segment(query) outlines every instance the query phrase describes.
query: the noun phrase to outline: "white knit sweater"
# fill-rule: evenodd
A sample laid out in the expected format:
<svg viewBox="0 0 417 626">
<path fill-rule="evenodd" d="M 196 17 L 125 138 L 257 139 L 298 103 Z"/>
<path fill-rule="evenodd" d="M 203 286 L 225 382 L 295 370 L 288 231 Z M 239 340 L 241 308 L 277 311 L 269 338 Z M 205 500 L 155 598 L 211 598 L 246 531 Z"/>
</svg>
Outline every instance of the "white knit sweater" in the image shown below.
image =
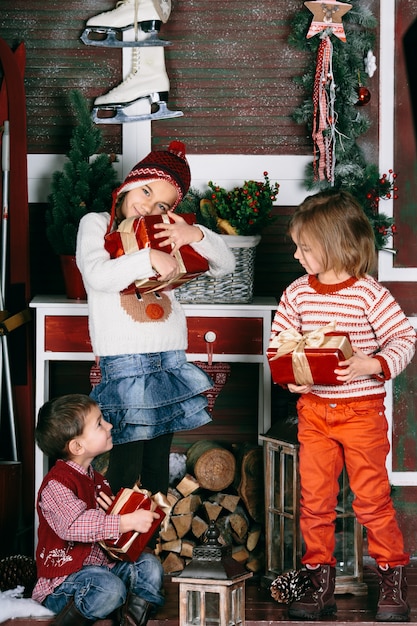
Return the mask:
<svg viewBox="0 0 417 626">
<path fill-rule="evenodd" d="M 380 360 L 383 372 L 382 376 L 364 376 L 346 384 L 330 386 L 313 385 L 312 393 L 324 399 L 332 398 L 341 401 L 355 400 L 367 397 L 381 397 L 385 396 L 384 381 L 397 376 L 408 364 L 414 355 L 416 339 L 416 333 L 401 308 L 387 289 L 370 276 L 358 280 L 351 278 L 339 285 L 323 285 L 314 276 L 304 275 L 292 283 L 283 293 L 273 320 L 271 338 L 284 329 L 293 328 L 300 333 L 308 332 L 336 321 L 336 331 L 348 332 L 352 345 L 362 350 L 365 354 L 374 356 Z"/>
<path fill-rule="evenodd" d="M 140 301 L 135 295 L 123 295 L 119 293 L 133 282 L 154 275 L 150 260 L 150 248 L 111 259 L 104 247 L 104 239 L 110 219 L 109 213 L 88 213 L 80 222 L 77 239 L 76 261 L 81 272 L 87 293 L 89 313 L 89 329 L 93 350 L 96 356 L 160 352 L 172 350 L 182 350 L 187 348 L 187 333 L 185 313 L 181 305 L 175 298 L 175 290 L 144 295 Z M 235 266 L 235 257 L 222 238 L 206 228 L 199 226 L 204 235 L 202 241 L 191 244 L 209 263 L 209 274 L 214 277 L 219 277 L 232 272 Z"/>
</svg>

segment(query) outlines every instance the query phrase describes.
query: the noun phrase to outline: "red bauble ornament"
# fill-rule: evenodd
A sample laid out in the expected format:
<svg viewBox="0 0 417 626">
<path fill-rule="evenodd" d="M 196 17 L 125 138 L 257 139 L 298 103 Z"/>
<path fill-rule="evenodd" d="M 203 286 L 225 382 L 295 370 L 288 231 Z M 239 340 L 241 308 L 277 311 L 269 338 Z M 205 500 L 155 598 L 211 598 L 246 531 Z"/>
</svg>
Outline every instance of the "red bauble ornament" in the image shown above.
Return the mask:
<svg viewBox="0 0 417 626">
<path fill-rule="evenodd" d="M 357 89 L 358 96 L 358 100 L 356 103 L 357 106 L 364 106 L 368 104 L 371 98 L 371 94 L 367 87 L 360 85 Z"/>
</svg>

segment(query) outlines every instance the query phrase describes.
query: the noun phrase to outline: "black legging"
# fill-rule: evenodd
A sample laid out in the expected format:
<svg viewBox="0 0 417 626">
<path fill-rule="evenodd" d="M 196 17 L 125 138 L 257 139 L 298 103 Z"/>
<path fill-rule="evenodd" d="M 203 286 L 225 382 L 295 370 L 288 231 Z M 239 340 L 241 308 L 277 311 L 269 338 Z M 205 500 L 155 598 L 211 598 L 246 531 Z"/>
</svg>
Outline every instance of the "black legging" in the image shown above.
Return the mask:
<svg viewBox="0 0 417 626">
<path fill-rule="evenodd" d="M 166 494 L 169 486 L 169 457 L 173 433 L 169 433 L 150 440 L 129 442 L 124 444 L 114 445 L 110 452 L 108 469 L 105 475 L 115 495 L 122 486 L 131 488 L 140 478 L 140 487 L 148 490 L 153 494 L 160 492 Z"/>
</svg>

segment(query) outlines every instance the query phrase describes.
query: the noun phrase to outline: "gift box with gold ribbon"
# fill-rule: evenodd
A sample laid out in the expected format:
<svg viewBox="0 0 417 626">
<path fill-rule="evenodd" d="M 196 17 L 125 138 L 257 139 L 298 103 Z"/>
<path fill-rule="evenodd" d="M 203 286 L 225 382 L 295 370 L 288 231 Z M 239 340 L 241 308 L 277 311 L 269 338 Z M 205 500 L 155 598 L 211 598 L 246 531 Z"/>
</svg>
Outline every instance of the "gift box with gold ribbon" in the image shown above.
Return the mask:
<svg viewBox="0 0 417 626">
<path fill-rule="evenodd" d="M 159 492 L 153 496 L 149 491 L 135 487 L 133 489 L 125 488 L 120 489 L 112 503 L 105 513 L 110 514 L 127 514 L 139 509 L 144 509 L 154 511 L 159 514 L 159 518 L 154 520 L 148 532 L 144 533 L 132 531 L 121 534 L 118 539 L 101 541 L 100 544 L 114 559 L 118 560 L 134 562 L 140 555 L 161 524 L 168 520 L 171 508 L 165 495 Z"/>
<path fill-rule="evenodd" d="M 353 353 L 348 333 L 336 332 L 334 323 L 330 325 L 302 334 L 293 329 L 281 331 L 271 339 L 267 352 L 273 382 L 277 384 L 286 385 L 291 383 L 299 385 L 315 384 L 324 385 L 333 385 L 344 384 L 337 379 L 334 370 L 339 368 L 338 363 L 351 357 Z"/>
<path fill-rule="evenodd" d="M 112 259 L 123 255 L 132 253 L 148 247 L 168 253 L 171 253 L 173 245 L 169 244 L 161 246 L 154 237 L 159 229 L 154 229 L 155 223 L 174 223 L 167 215 L 154 215 L 142 217 L 134 217 L 123 220 L 116 231 L 109 233 L 105 238 L 105 247 Z M 180 268 L 180 274 L 172 281 L 162 282 L 158 281 L 156 276 L 136 281 L 121 293 L 125 294 L 137 291 L 142 293 L 174 289 L 208 271 L 209 267 L 207 260 L 195 251 L 191 245 L 184 245 L 174 253 Z M 195 216 L 191 214 L 185 214 L 180 216 L 191 225 L 195 223 Z"/>
</svg>

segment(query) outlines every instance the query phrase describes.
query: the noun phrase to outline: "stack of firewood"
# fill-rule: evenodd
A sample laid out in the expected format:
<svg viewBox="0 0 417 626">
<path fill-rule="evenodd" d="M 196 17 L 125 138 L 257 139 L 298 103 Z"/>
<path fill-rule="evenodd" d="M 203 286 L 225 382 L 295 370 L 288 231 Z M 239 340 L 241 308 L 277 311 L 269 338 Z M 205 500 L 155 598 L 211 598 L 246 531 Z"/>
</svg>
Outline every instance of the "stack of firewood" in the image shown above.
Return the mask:
<svg viewBox="0 0 417 626">
<path fill-rule="evenodd" d="M 197 442 L 187 452 L 186 470 L 184 475 L 175 486 L 170 488 L 168 498 L 172 507 L 170 518 L 165 528 L 160 532 L 157 553 L 161 559 L 165 574 L 173 574 L 182 571 L 192 557 L 193 548 L 203 543 L 210 522 L 214 520 L 220 533 L 219 543 L 232 546 L 232 556 L 249 570 L 258 574 L 264 567 L 264 501 L 263 456 L 262 447 L 251 445 L 234 446 L 230 451 L 218 444 L 211 442 Z"/>
</svg>

